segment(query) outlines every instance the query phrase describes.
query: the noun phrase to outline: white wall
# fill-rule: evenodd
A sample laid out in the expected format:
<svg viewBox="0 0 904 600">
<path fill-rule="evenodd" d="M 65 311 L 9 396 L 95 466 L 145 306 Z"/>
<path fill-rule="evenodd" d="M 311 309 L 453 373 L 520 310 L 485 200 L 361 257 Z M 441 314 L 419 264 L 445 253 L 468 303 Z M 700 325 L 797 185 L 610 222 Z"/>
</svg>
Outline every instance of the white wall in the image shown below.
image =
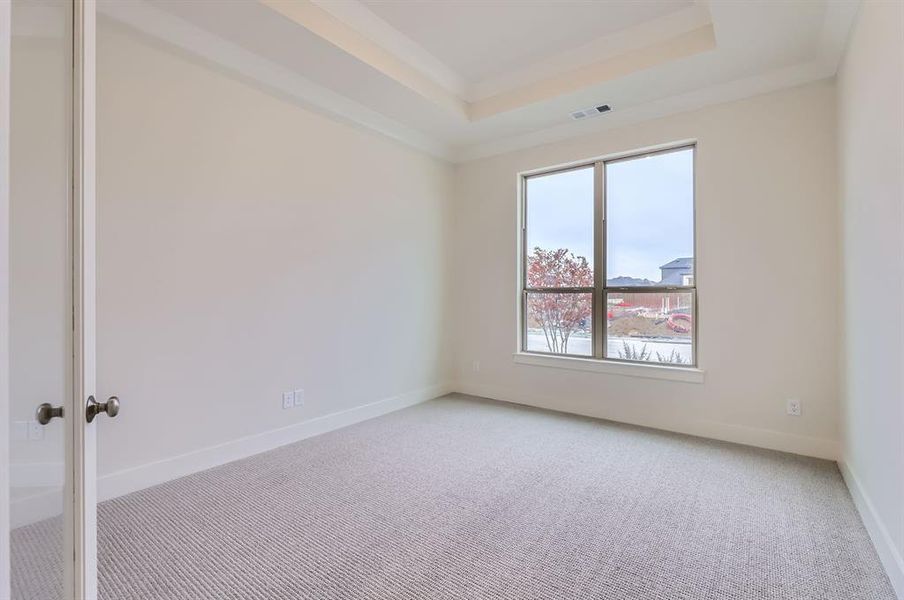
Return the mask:
<svg viewBox="0 0 904 600">
<path fill-rule="evenodd" d="M 838 450 L 837 348 L 839 307 L 834 90 L 831 81 L 819 83 L 460 165 L 456 174 L 456 253 L 455 280 L 457 371 L 458 389 L 485 396 L 824 457 L 835 457 Z M 687 139 L 697 139 L 697 225 L 699 317 L 699 366 L 706 371 L 704 384 L 695 384 L 514 364 L 512 354 L 516 347 L 516 192 L 518 172 Z M 802 399 L 803 417 L 787 417 L 784 404 L 790 396 Z M 473 361 L 480 361 L 480 372 L 473 371 Z"/>
<path fill-rule="evenodd" d="M 845 377 L 841 415 L 843 434 L 843 464 L 848 483 L 900 597 L 904 598 L 904 386 L 904 5 L 899 2 L 866 2 L 862 5 L 838 78 L 838 112 L 840 189 L 844 276 L 843 292 Z"/>
<path fill-rule="evenodd" d="M 100 476 L 404 394 L 407 399 L 436 394 L 448 377 L 450 349 L 446 329 L 452 167 L 377 135 L 340 124 L 102 19 L 98 38 L 98 394 L 121 396 L 123 410 L 114 422 L 102 418 L 98 431 Z M 281 409 L 281 391 L 304 388 L 307 405 L 289 410 Z"/>
<path fill-rule="evenodd" d="M 99 423 L 100 475 L 108 475 L 393 397 L 422 398 L 441 391 L 451 378 L 463 392 L 826 457 L 839 453 L 838 384 L 843 384 L 844 471 L 886 565 L 901 594 L 904 544 L 904 242 L 904 56 L 901 3 L 865 3 L 837 84 L 840 144 L 835 141 L 835 87 L 823 82 L 452 167 L 380 137 L 336 122 L 103 20 L 99 28 L 99 253 L 99 395 L 119 394 L 125 407 L 116 421 Z M 686 139 L 698 139 L 698 210 L 699 358 L 706 382 L 694 384 L 515 365 L 516 172 Z M 283 411 L 279 392 L 299 387 L 307 391 L 306 407 Z M 803 417 L 786 417 L 783 404 L 789 396 L 803 399 Z M 30 399 L 12 412 L 26 419 L 35 403 Z M 841 174 L 839 222 L 836 165 Z M 838 376 L 839 348 L 847 377 Z"/>
</svg>

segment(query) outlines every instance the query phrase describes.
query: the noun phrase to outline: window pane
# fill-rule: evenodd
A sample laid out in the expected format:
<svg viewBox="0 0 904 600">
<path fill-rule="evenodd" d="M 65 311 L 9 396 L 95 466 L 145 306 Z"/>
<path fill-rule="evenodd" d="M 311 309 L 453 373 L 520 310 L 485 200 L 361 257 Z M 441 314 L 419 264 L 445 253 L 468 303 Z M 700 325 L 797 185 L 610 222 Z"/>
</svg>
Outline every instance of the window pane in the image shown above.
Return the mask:
<svg viewBox="0 0 904 600">
<path fill-rule="evenodd" d="M 528 293 L 526 312 L 526 349 L 531 351 L 588 356 L 592 355 L 591 327 L 592 319 L 592 293 Z"/>
<path fill-rule="evenodd" d="M 607 297 L 607 331 L 606 358 L 681 365 L 693 365 L 694 292 L 667 293 L 663 292 L 634 292 L 630 293 L 608 292 Z"/>
<path fill-rule="evenodd" d="M 593 285 L 593 228 L 594 188 L 593 166 L 559 173 L 528 178 L 526 182 L 526 206 L 527 228 L 526 235 L 527 287 L 589 287 Z"/>
<path fill-rule="evenodd" d="M 694 261 L 693 178 L 693 148 L 613 162 L 606 164 L 607 282 L 610 287 L 658 285 L 693 285 Z"/>
</svg>

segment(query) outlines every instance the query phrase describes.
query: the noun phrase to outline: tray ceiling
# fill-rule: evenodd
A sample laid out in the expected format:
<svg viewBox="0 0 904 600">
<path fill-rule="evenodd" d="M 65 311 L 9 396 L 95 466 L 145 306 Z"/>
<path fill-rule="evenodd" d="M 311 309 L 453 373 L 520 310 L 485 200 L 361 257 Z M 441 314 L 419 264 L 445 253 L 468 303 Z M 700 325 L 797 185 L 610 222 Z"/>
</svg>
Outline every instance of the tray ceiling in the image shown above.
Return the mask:
<svg viewBox="0 0 904 600">
<path fill-rule="evenodd" d="M 624 0 L 588 1 L 432 0 L 417 2 L 367 0 L 99 0 L 99 10 L 108 17 L 171 43 L 337 118 L 364 126 L 449 160 L 465 160 L 792 86 L 834 75 L 859 2 L 855 0 L 819 0 L 799 2 Z M 588 121 L 572 121 L 571 112 L 597 104 L 610 104 L 612 112 Z"/>
</svg>

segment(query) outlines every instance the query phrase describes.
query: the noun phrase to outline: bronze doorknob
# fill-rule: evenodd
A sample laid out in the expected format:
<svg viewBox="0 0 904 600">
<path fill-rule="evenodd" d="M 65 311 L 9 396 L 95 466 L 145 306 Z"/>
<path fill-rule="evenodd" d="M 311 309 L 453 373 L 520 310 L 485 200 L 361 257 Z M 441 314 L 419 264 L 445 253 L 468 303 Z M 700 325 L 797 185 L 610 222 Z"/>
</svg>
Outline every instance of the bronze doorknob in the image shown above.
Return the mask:
<svg viewBox="0 0 904 600">
<path fill-rule="evenodd" d="M 90 424 L 99 413 L 106 413 L 110 418 L 114 417 L 119 413 L 120 407 L 120 400 L 115 396 L 109 397 L 107 401 L 103 403 L 98 403 L 92 395 L 87 400 L 86 415 L 86 419 Z"/>
<path fill-rule="evenodd" d="M 37 407 L 36 414 L 36 420 L 42 425 L 46 425 L 54 418 L 62 418 L 63 414 L 63 407 L 61 406 L 55 407 L 48 403 L 43 403 Z"/>
</svg>

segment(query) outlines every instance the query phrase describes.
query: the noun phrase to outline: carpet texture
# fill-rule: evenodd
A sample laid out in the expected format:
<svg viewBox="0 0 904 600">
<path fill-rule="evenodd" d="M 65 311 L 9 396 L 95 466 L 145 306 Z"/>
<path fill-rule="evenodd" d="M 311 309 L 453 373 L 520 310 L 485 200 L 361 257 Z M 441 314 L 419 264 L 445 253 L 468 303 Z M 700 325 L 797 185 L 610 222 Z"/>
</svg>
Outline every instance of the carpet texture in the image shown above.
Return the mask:
<svg viewBox="0 0 904 600">
<path fill-rule="evenodd" d="M 104 600 L 301 599 L 473 599 L 726 600 L 745 599 L 894 600 L 894 595 L 835 463 L 453 395 L 103 503 L 99 508 L 99 587 Z M 29 567 L 52 540 L 52 521 L 17 529 L 14 538 L 15 599 L 48 598 L 52 584 L 33 594 Z"/>
</svg>

